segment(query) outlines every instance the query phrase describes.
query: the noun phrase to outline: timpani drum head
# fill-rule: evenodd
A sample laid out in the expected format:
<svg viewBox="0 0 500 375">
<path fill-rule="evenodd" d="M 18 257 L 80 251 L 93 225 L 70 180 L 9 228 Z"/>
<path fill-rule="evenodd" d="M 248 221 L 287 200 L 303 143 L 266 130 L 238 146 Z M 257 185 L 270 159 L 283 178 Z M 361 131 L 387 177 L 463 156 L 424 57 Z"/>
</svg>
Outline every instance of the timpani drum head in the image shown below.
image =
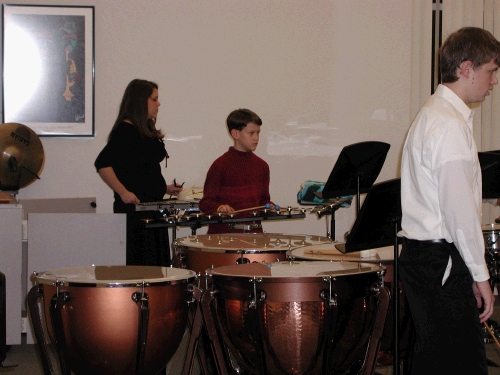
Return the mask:
<svg viewBox="0 0 500 375">
<path fill-rule="evenodd" d="M 68 268 L 53 270 L 38 273 L 34 276 L 35 282 L 45 284 L 54 285 L 56 280 L 68 286 L 83 287 L 121 287 L 136 286 L 144 281 L 150 285 L 161 285 L 174 284 L 177 282 L 184 282 L 195 278 L 195 273 L 189 270 L 165 267 L 145 266 L 90 266 L 88 267 L 82 267 Z"/>
<path fill-rule="evenodd" d="M 286 252 L 291 249 L 307 246 L 331 243 L 333 242 L 327 237 L 308 235 L 299 235 L 268 233 L 229 233 L 227 234 L 216 234 L 194 235 L 182 238 L 176 240 L 174 245 L 177 251 L 186 254 L 186 268 L 202 274 L 208 269 L 226 265 L 233 265 L 239 263 L 250 263 L 257 262 L 272 263 L 278 261 L 282 261 L 286 259 Z"/>
<path fill-rule="evenodd" d="M 334 243 L 330 244 L 322 244 L 303 247 L 290 250 L 286 253 L 289 259 L 320 261 L 338 261 L 361 262 L 377 264 L 381 264 L 388 268 L 384 278 L 386 282 L 392 282 L 393 280 L 394 266 L 394 247 L 390 246 L 386 247 L 344 253 L 335 247 L 340 243 Z"/>
<path fill-rule="evenodd" d="M 322 280 L 325 276 L 346 277 L 355 274 L 373 273 L 382 271 L 383 267 L 377 265 L 354 262 L 307 261 L 288 261 L 290 262 L 270 263 L 256 263 L 245 265 L 234 265 L 218 267 L 211 270 L 211 276 L 216 277 L 225 278 L 233 280 L 239 278 L 246 280 L 250 277 L 262 278 L 262 282 L 280 282 L 287 281 L 294 282 L 298 281 L 302 282 L 311 281 L 318 279 Z"/>
</svg>

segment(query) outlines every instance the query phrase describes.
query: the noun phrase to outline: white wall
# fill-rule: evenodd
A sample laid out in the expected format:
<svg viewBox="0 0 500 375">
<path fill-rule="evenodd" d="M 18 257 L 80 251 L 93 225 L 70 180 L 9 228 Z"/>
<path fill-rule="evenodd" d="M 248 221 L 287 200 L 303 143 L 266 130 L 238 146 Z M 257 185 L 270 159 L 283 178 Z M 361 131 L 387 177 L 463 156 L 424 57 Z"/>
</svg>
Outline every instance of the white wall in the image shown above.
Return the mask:
<svg viewBox="0 0 500 375">
<path fill-rule="evenodd" d="M 42 138 L 46 159 L 41 179 L 20 191 L 17 198 L 59 198 L 97 196 L 98 212 L 112 212 L 112 193 L 99 178 L 93 167 L 94 159 L 105 144 L 107 136 L 115 119 L 123 90 L 132 78 L 143 78 L 158 82 L 161 105 L 158 124 L 166 134 L 166 144 L 170 157 L 165 175 L 167 181 L 185 181 L 185 186 L 202 185 L 209 165 L 232 144 L 223 122 L 232 109 L 247 107 L 258 113 L 264 122 L 257 154 L 265 159 L 271 166 L 271 197 L 280 206 L 296 206 L 296 195 L 304 180 L 326 181 L 343 146 L 362 141 L 384 141 L 392 146 L 377 182 L 397 177 L 401 147 L 410 122 L 410 84 L 411 2 L 392 0 L 290 0 L 259 0 L 245 1 L 223 0 L 192 1 L 170 0 L 107 0 L 83 1 L 66 0 L 49 3 L 64 5 L 95 5 L 95 138 Z M 293 222 L 274 222 L 265 227 L 267 231 L 326 235 L 325 222 L 310 214 L 307 219 Z M 337 240 L 351 227 L 356 213 L 354 206 L 336 212 Z M 9 4 L 46 4 L 38 0 L 22 1 L 11 0 Z"/>
</svg>

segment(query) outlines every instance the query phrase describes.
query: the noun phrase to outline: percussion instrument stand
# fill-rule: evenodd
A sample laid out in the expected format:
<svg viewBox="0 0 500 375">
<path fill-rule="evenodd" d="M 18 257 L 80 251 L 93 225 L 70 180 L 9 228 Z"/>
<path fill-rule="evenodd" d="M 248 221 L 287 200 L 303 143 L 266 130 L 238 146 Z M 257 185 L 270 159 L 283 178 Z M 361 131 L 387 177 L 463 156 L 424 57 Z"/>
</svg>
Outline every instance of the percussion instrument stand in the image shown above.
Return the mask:
<svg viewBox="0 0 500 375">
<path fill-rule="evenodd" d="M 499 278 L 497 262 L 494 257 L 494 254 L 489 253 L 487 249 L 485 256 L 487 265 L 490 272 L 490 278 L 489 283 L 492 290 L 494 292 L 495 285 L 499 282 Z M 500 367 L 498 364 L 487 358 L 487 365 L 491 367 Z M 493 319 L 487 319 L 489 320 L 485 323 L 489 326 L 499 326 Z M 490 336 L 493 336 L 498 329 L 499 328 L 486 331 Z M 492 337 L 494 341 L 495 337 Z"/>
<path fill-rule="evenodd" d="M 496 199 L 500 197 L 500 150 L 492 150 L 494 151 L 482 152 L 478 152 L 478 158 L 480 163 L 482 175 L 482 199 Z M 496 284 L 499 280 L 499 277 L 496 262 L 493 255 L 486 253 L 485 255 L 487 263 L 489 269 L 495 269 L 494 274 L 490 273 L 490 285 L 493 291 Z M 500 366 L 488 359 L 487 360 L 489 366 L 499 367 Z"/>
<path fill-rule="evenodd" d="M 345 203 L 351 203 L 352 199 L 348 198 L 336 198 L 316 211 L 319 220 L 322 216 L 326 215 L 330 215 L 331 217 L 329 232 L 330 233 L 326 235 L 333 241 L 335 241 L 335 212 Z"/>
<path fill-rule="evenodd" d="M 372 186 L 369 191 L 364 201 L 358 216 L 347 238 L 344 246 L 336 246 L 339 250 L 345 253 L 364 250 L 394 245 L 394 249 L 393 302 L 393 333 L 394 337 L 393 350 L 393 375 L 400 375 L 399 346 L 399 284 L 398 267 L 399 245 L 400 240 L 397 234 L 401 227 L 401 179 L 393 179 Z"/>
<path fill-rule="evenodd" d="M 200 355 L 199 346 L 204 342 L 200 342 L 203 328 L 203 318 L 200 304 L 203 291 L 196 286 L 191 284 L 189 287 L 189 291 L 192 295 L 192 300 L 190 303 L 189 315 L 190 329 L 190 337 L 183 368 L 182 375 L 191 375 L 194 364 L 195 352 L 197 352 L 200 365 L 201 373 L 204 375 L 210 374 L 206 363 L 205 356 Z"/>
<path fill-rule="evenodd" d="M 336 162 L 324 187 L 322 192 L 315 193 L 318 197 L 328 199 L 357 194 L 357 214 L 359 214 L 360 204 L 360 193 L 365 193 L 372 186 L 379 174 L 385 161 L 390 145 L 386 143 L 374 141 L 362 142 L 346 146 L 342 150 Z M 331 238 L 334 239 L 335 235 L 333 224 L 334 220 L 332 215 L 332 229 Z"/>
</svg>

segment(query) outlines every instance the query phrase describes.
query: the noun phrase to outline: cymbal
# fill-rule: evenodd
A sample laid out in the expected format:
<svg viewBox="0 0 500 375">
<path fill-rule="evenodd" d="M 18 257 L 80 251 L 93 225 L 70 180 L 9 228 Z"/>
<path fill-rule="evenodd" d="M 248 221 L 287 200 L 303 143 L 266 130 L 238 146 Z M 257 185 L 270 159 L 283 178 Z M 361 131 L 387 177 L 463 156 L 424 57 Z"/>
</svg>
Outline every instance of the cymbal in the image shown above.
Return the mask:
<svg viewBox="0 0 500 375">
<path fill-rule="evenodd" d="M 42 144 L 36 133 L 31 129 L 23 124 L 15 123 L 5 123 L 0 125 L 0 190 L 17 190 L 30 184 L 38 178 L 42 170 L 44 162 L 44 152 Z"/>
</svg>

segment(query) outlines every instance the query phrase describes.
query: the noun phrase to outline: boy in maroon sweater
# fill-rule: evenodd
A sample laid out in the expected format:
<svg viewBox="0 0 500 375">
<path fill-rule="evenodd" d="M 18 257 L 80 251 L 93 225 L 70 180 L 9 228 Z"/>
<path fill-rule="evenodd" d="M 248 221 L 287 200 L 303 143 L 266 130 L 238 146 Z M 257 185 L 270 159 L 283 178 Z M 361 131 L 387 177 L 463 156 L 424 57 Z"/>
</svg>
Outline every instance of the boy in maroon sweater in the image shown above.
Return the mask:
<svg viewBox="0 0 500 375">
<path fill-rule="evenodd" d="M 227 213 L 268 204 L 274 209 L 269 193 L 270 173 L 268 164 L 253 153 L 258 144 L 260 129 L 262 122 L 258 115 L 247 109 L 238 109 L 230 113 L 226 121 L 229 132 L 235 144 L 225 153 L 213 162 L 207 174 L 204 186 L 203 197 L 198 204 L 201 211 L 208 214 L 215 213 Z M 219 233 L 242 232 L 242 230 L 230 229 L 228 224 L 210 224 L 208 234 Z M 262 232 L 262 229 L 257 229 L 253 232 Z"/>
</svg>

